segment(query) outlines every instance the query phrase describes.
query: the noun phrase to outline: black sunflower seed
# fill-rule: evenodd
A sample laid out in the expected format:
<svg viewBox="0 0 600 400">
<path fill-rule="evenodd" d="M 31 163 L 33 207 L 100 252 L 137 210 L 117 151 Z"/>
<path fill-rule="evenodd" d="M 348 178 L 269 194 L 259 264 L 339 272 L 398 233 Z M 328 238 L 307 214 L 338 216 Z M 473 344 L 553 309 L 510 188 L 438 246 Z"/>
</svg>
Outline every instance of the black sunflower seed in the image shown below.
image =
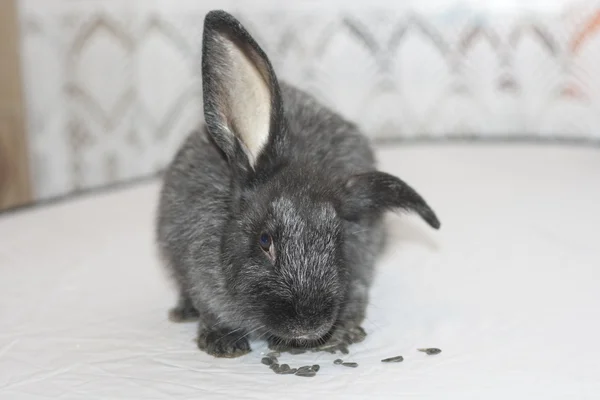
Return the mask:
<svg viewBox="0 0 600 400">
<path fill-rule="evenodd" d="M 441 353 L 441 350 L 437 348 L 424 348 L 422 349 L 418 349 L 418 351 L 424 352 L 429 355 L 435 355 Z"/>
<path fill-rule="evenodd" d="M 358 367 L 358 363 L 354 362 L 345 362 L 340 365 L 344 366 L 354 368 Z"/>
<path fill-rule="evenodd" d="M 279 370 L 282 374 L 283 373 L 290 370 L 290 366 L 287 364 L 282 364 L 279 366 Z"/>
<path fill-rule="evenodd" d="M 298 369 L 298 370 L 295 374 L 296 376 L 307 377 L 314 377 L 316 374 L 316 372 L 310 369 L 305 371 L 305 370 Z"/>
<path fill-rule="evenodd" d="M 296 374 L 298 370 L 296 368 L 292 368 L 284 371 L 281 371 L 280 374 Z"/>
<path fill-rule="evenodd" d="M 261 363 L 268 366 L 273 365 L 275 362 L 272 358 L 268 357 L 264 357 L 261 359 Z"/>
<path fill-rule="evenodd" d="M 289 351 L 289 353 L 295 355 L 299 354 L 303 354 L 306 353 L 306 350 L 302 349 L 292 348 Z"/>
<path fill-rule="evenodd" d="M 397 362 L 401 362 L 404 360 L 403 357 L 404 356 L 394 356 L 396 357 L 392 357 L 381 360 L 382 362 L 386 363 Z"/>
</svg>

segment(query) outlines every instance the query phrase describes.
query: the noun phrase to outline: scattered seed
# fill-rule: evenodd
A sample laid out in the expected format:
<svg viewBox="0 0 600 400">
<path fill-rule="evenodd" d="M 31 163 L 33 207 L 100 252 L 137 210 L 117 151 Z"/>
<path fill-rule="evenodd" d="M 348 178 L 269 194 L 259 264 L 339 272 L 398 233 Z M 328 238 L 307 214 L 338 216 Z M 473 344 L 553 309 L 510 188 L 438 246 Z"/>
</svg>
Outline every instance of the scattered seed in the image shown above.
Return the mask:
<svg viewBox="0 0 600 400">
<path fill-rule="evenodd" d="M 283 373 L 290 370 L 290 366 L 287 364 L 283 364 L 279 366 L 279 370 L 282 374 Z"/>
<path fill-rule="evenodd" d="M 296 368 L 292 368 L 284 371 L 281 371 L 280 374 L 296 374 L 298 370 Z"/>
<path fill-rule="evenodd" d="M 424 348 L 422 349 L 418 349 L 418 351 L 424 352 L 429 355 L 435 355 L 441 353 L 441 350 L 437 348 Z"/>
<path fill-rule="evenodd" d="M 270 352 L 265 356 L 271 358 L 276 359 L 281 356 L 280 352 Z"/>
<path fill-rule="evenodd" d="M 314 365 L 310 368 L 314 371 L 317 372 L 320 370 L 320 366 L 318 365 Z"/>
<path fill-rule="evenodd" d="M 295 374 L 296 376 L 307 377 L 314 377 L 316 374 L 316 372 L 310 369 L 305 371 L 300 369 L 298 369 L 298 370 Z"/>
<path fill-rule="evenodd" d="M 279 370 L 279 364 L 275 363 L 274 362 L 271 366 L 270 364 L 270 369 L 271 369 L 276 372 Z"/>
<path fill-rule="evenodd" d="M 345 346 L 340 346 L 339 349 L 340 350 L 342 354 L 346 355 L 349 354 L 349 351 L 347 347 Z"/>
<path fill-rule="evenodd" d="M 276 361 L 269 357 L 264 357 L 261 359 L 261 363 L 268 366 L 273 365 L 275 362 Z"/>
<path fill-rule="evenodd" d="M 344 362 L 340 365 L 344 366 L 354 368 L 358 367 L 358 363 L 354 362 Z"/>
<path fill-rule="evenodd" d="M 403 357 L 404 356 L 394 356 L 396 357 L 392 357 L 381 360 L 382 362 L 386 363 L 397 362 L 401 362 L 404 360 Z"/>
<path fill-rule="evenodd" d="M 298 370 L 300 372 L 304 372 L 309 371 L 311 370 L 311 366 L 301 366 L 303 367 L 299 367 Z"/>
<path fill-rule="evenodd" d="M 289 353 L 295 355 L 299 354 L 303 354 L 306 353 L 306 350 L 302 349 L 291 348 L 289 351 Z"/>
<path fill-rule="evenodd" d="M 339 365 L 343 363 L 343 360 L 341 359 L 337 359 L 332 362 L 336 365 Z"/>
</svg>

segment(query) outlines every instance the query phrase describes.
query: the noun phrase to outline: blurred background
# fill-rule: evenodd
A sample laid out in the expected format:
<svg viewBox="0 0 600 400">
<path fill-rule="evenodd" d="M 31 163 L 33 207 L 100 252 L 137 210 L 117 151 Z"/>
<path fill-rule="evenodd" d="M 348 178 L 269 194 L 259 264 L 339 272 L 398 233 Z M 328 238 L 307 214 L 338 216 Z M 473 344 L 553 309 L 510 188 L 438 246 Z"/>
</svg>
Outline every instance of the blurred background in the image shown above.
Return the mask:
<svg viewBox="0 0 600 400">
<path fill-rule="evenodd" d="M 333 0 L 328 1 L 270 0 L 241 1 L 183 0 L 0 0 L 0 210 L 43 201 L 156 175 L 164 168 L 185 136 L 202 122 L 200 48 L 203 18 L 208 10 L 221 8 L 234 13 L 251 32 L 270 57 L 280 77 L 302 87 L 357 124 L 376 141 L 485 140 L 545 140 L 600 143 L 600 1 L 518 0 L 461 1 Z"/>
</svg>

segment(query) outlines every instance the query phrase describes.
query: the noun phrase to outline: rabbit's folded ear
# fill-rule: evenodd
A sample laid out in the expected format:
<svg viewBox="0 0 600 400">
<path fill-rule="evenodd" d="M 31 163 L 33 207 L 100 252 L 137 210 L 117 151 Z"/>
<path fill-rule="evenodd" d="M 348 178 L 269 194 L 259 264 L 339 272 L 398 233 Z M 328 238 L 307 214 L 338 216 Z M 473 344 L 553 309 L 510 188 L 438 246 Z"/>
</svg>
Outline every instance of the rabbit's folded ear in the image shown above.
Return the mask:
<svg viewBox="0 0 600 400">
<path fill-rule="evenodd" d="M 353 221 L 364 215 L 380 213 L 384 211 L 400 209 L 417 213 L 433 228 L 439 229 L 440 223 L 435 213 L 420 195 L 406 183 L 394 176 L 383 172 L 374 171 L 352 176 L 345 185 L 340 203 L 340 210 L 342 217 Z"/>
<path fill-rule="evenodd" d="M 267 56 L 238 20 L 226 12 L 218 10 L 207 13 L 204 23 L 202 65 L 203 94 L 205 121 L 209 132 L 235 169 L 241 173 L 255 170 L 260 157 L 273 140 L 274 133 L 282 129 L 281 125 L 283 120 L 280 89 L 273 69 Z"/>
</svg>

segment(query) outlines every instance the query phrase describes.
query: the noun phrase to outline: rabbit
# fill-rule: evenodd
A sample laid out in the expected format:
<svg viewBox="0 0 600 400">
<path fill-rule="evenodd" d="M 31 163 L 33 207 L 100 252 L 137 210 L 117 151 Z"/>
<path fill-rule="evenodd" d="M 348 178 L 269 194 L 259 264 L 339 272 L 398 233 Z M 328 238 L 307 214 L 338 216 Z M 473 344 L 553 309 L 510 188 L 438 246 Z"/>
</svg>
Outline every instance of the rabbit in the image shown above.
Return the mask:
<svg viewBox="0 0 600 400">
<path fill-rule="evenodd" d="M 163 174 L 156 217 L 156 239 L 158 250 L 179 292 L 178 302 L 168 313 L 172 321 L 198 321 L 197 346 L 213 357 L 237 357 L 251 352 L 250 340 L 266 339 L 270 346 L 303 346 L 308 348 L 361 341 L 366 334 L 362 327 L 375 265 L 386 237 L 383 221 L 386 211 L 403 210 L 416 213 L 433 228 L 439 229 L 440 223 L 433 210 L 417 192 L 399 178 L 377 170 L 374 151 L 369 140 L 355 125 L 321 104 L 311 95 L 278 79 L 265 52 L 236 18 L 223 10 L 212 10 L 205 15 L 202 45 L 202 76 L 204 124 L 185 139 Z"/>
</svg>

